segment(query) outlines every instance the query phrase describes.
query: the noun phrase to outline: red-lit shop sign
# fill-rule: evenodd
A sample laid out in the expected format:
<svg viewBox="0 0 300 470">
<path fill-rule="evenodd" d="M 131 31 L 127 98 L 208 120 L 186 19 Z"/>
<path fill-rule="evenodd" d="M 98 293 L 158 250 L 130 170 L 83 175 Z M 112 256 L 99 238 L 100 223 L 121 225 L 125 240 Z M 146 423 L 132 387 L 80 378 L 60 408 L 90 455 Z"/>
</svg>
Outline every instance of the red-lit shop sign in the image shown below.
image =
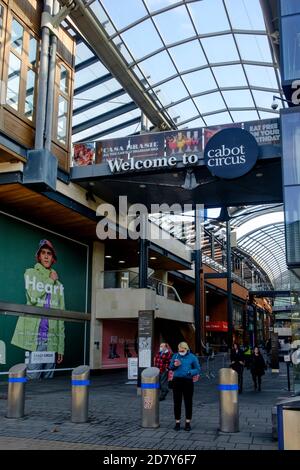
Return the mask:
<svg viewBox="0 0 300 470">
<path fill-rule="evenodd" d="M 228 322 L 224 321 L 215 321 L 211 322 L 206 322 L 205 326 L 207 331 L 213 331 L 228 332 Z"/>
</svg>

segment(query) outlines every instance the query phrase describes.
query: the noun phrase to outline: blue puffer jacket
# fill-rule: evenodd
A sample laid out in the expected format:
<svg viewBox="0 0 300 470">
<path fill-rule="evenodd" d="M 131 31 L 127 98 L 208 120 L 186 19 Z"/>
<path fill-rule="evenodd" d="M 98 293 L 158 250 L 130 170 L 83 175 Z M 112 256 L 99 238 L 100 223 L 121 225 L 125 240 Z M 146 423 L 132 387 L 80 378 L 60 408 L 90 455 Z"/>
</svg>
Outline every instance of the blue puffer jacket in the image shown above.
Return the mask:
<svg viewBox="0 0 300 470">
<path fill-rule="evenodd" d="M 174 371 L 174 378 L 191 378 L 196 375 L 200 374 L 200 365 L 198 360 L 195 355 L 188 351 L 186 355 L 182 356 L 178 353 L 174 354 L 171 360 L 169 368 Z M 181 361 L 181 365 L 176 367 L 173 362 L 177 359 Z"/>
</svg>

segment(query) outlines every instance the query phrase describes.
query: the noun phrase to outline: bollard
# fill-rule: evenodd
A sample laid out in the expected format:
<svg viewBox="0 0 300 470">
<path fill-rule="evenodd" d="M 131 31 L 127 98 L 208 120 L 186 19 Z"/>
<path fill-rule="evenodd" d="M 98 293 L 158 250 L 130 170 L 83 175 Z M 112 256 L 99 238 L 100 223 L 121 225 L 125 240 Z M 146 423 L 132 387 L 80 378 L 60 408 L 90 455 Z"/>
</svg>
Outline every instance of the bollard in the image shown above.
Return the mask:
<svg viewBox="0 0 300 470">
<path fill-rule="evenodd" d="M 219 372 L 219 384 L 220 414 L 220 430 L 223 432 L 239 432 L 239 419 L 238 396 L 238 376 L 237 372 L 229 368 L 222 368 Z"/>
<path fill-rule="evenodd" d="M 143 370 L 141 376 L 142 407 L 142 427 L 149 428 L 155 428 L 159 427 L 159 385 L 159 369 L 155 367 L 150 367 Z"/>
<path fill-rule="evenodd" d="M 272 439 L 274 440 L 278 440 L 278 434 L 277 430 L 278 426 L 277 419 L 277 406 L 273 406 L 272 409 Z"/>
<path fill-rule="evenodd" d="M 26 375 L 26 371 L 27 367 L 26 364 L 18 364 L 9 369 L 8 386 L 8 399 L 7 418 L 21 418 L 24 416 L 25 398 L 25 384 L 27 380 Z"/>
<path fill-rule="evenodd" d="M 84 365 L 78 367 L 73 370 L 72 375 L 72 412 L 71 421 L 74 423 L 83 423 L 87 422 L 88 418 L 88 387 L 90 384 L 89 376 L 90 374 L 90 368 Z"/>
</svg>

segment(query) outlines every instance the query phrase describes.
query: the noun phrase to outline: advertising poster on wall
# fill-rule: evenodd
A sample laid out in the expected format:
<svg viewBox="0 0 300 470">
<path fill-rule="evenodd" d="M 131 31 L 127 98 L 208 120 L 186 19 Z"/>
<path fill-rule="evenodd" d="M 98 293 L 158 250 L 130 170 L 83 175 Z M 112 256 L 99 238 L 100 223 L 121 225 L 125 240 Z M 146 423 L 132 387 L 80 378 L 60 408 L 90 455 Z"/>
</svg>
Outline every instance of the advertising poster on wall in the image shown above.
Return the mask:
<svg viewBox="0 0 300 470">
<path fill-rule="evenodd" d="M 130 136 L 126 138 L 109 139 L 97 142 L 97 151 L 96 162 L 99 163 L 114 159 L 122 159 L 126 161 L 130 158 L 135 158 L 142 159 L 159 157 L 164 155 L 164 133 L 148 133 L 135 136 Z"/>
<path fill-rule="evenodd" d="M 95 150 L 96 146 L 95 142 L 84 142 L 80 143 L 75 143 L 73 146 L 73 156 L 72 160 L 73 166 L 84 166 L 91 165 L 95 163 Z"/>
<path fill-rule="evenodd" d="M 137 358 L 137 321 L 123 320 L 125 321 L 103 320 L 102 353 L 102 366 L 104 369 L 123 368 L 128 367 L 128 359 Z"/>
<path fill-rule="evenodd" d="M 244 127 L 247 131 L 251 133 L 256 139 L 259 145 L 279 145 L 281 141 L 280 123 L 280 119 L 269 119 L 269 120 L 245 122 Z"/>
<path fill-rule="evenodd" d="M 224 129 L 229 128 L 242 128 L 242 123 L 233 123 L 229 124 L 221 125 L 210 127 L 204 128 L 204 147 L 205 147 L 210 139 L 216 134 Z"/>
<path fill-rule="evenodd" d="M 169 157 L 175 156 L 179 157 L 184 154 L 188 155 L 193 154 L 200 156 L 203 150 L 202 145 L 202 129 L 200 128 L 193 129 L 167 132 L 164 133 L 166 145 L 166 155 Z"/>
<path fill-rule="evenodd" d="M 87 328 L 84 321 L 78 322 L 67 320 L 62 316 L 65 309 L 82 313 L 87 312 L 87 294 L 86 290 L 88 246 L 73 241 L 0 213 L 1 232 L 0 237 L 0 252 L 5 250 L 3 269 L 0 275 L 0 301 L 10 304 L 18 304 L 19 314 L 8 314 L 0 313 L 0 340 L 4 343 L 6 350 L 6 361 L 0 365 L 0 371 L 8 370 L 15 363 L 26 362 L 29 379 L 51 378 L 56 368 L 74 367 L 83 363 L 86 355 L 85 347 L 87 338 Z M 58 309 L 57 318 L 53 316 L 30 314 L 27 308 L 22 311 L 22 304 L 35 308 L 41 308 L 44 314 L 49 309 Z M 73 256 L 76 249 L 76 257 Z"/>
</svg>

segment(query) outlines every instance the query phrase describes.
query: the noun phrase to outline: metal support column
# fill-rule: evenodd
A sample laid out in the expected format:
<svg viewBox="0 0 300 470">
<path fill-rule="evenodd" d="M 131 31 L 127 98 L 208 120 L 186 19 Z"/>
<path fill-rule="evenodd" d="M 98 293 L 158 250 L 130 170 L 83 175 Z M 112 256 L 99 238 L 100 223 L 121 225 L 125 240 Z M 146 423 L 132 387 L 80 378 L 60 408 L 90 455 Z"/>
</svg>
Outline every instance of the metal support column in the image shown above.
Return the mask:
<svg viewBox="0 0 300 470">
<path fill-rule="evenodd" d="M 148 259 L 149 245 L 148 240 L 144 239 L 145 238 L 140 238 L 140 242 L 139 267 L 139 288 L 147 288 L 148 274 Z"/>
<path fill-rule="evenodd" d="M 40 58 L 40 63 L 38 85 L 38 92 L 36 112 L 36 122 L 35 145 L 35 150 L 40 150 L 44 148 L 44 140 L 45 124 L 46 114 L 47 92 L 48 75 L 49 61 L 49 52 L 50 32 L 48 27 L 42 27 L 42 36 Z M 52 14 L 53 0 L 44 0 L 44 7 L 43 11 Z"/>
<path fill-rule="evenodd" d="M 213 233 L 211 236 L 211 257 L 214 261 L 215 259 L 215 238 Z"/>
<path fill-rule="evenodd" d="M 228 347 L 230 348 L 232 347 L 233 333 L 233 314 L 232 293 L 232 288 L 231 279 L 232 275 L 231 262 L 231 251 L 230 228 L 230 221 L 226 219 L 226 247 L 227 269 L 227 309 L 228 331 Z"/>
<path fill-rule="evenodd" d="M 202 263 L 201 242 L 201 227 L 200 212 L 197 210 L 195 210 L 195 241 L 194 260 L 195 282 L 195 301 L 194 312 L 195 334 L 195 352 L 201 354 L 201 320 L 200 316 L 201 308 L 201 267 Z"/>
<path fill-rule="evenodd" d="M 51 152 L 52 130 L 53 117 L 54 101 L 55 75 L 56 69 L 56 64 L 57 42 L 58 40 L 56 35 L 52 33 L 51 38 L 49 70 L 47 89 L 47 106 L 45 130 L 45 148 Z M 57 0 L 54 0 L 53 9 L 53 15 L 56 15 L 59 11 L 60 6 Z"/>
</svg>

